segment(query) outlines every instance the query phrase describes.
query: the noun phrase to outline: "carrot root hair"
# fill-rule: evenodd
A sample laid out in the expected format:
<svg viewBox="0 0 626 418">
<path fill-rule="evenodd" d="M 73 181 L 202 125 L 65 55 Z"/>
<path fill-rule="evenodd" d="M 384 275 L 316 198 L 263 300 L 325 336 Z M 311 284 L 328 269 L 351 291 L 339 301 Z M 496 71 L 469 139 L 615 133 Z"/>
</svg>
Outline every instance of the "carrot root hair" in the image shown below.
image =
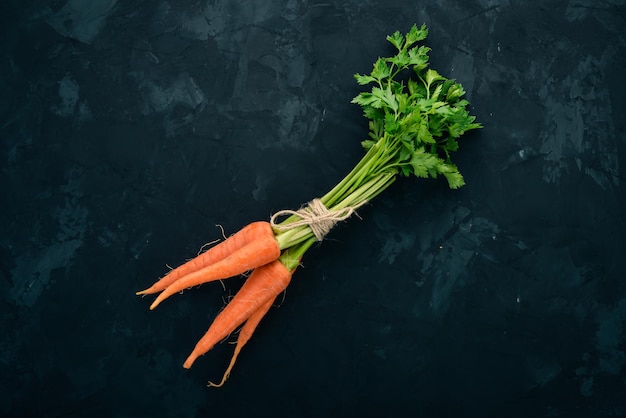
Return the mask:
<svg viewBox="0 0 626 418">
<path fill-rule="evenodd" d="M 272 233 L 272 236 L 265 236 L 253 241 L 221 260 L 213 264 L 194 272 L 190 273 L 171 284 L 160 293 L 150 307 L 151 310 L 155 309 L 160 303 L 171 296 L 188 288 L 212 281 L 220 280 L 239 275 L 251 270 L 262 266 L 273 261 L 277 260 L 280 255 L 280 249 L 278 243 Z"/>
<path fill-rule="evenodd" d="M 209 381 L 207 387 L 221 387 L 225 383 L 229 376 L 244 345 L 249 341 L 261 320 L 267 313 L 273 304 L 276 298 L 270 300 L 258 310 L 245 322 L 240 331 L 238 337 L 234 351 L 229 364 L 220 382 L 216 383 Z"/>
<path fill-rule="evenodd" d="M 227 306 L 219 313 L 205 334 L 198 342 L 192 352 L 184 362 L 183 367 L 188 369 L 192 366 L 196 359 L 210 350 L 218 343 L 228 336 L 238 327 L 245 323 L 240 332 L 238 346 L 235 350 L 236 354 L 231 362 L 232 366 L 241 349 L 249 339 L 260 321 L 276 298 L 289 284 L 292 274 L 278 259 L 255 269 Z M 229 366 L 226 376 L 233 367 Z"/>
<path fill-rule="evenodd" d="M 202 269 L 223 259 L 262 237 L 266 239 L 270 237 L 274 238 L 274 233 L 270 223 L 265 221 L 259 221 L 250 223 L 226 239 L 178 267 L 169 271 L 169 272 L 150 287 L 135 293 L 141 296 L 160 292 L 183 277 Z M 224 234 L 223 229 L 220 227 L 223 236 Z"/>
</svg>

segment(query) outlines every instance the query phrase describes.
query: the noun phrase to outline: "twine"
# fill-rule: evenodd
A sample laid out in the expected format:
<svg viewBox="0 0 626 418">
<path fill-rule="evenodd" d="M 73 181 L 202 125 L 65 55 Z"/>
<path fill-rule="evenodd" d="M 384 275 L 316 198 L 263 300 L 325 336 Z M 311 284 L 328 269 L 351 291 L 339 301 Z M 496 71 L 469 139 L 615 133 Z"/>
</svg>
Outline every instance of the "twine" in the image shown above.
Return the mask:
<svg viewBox="0 0 626 418">
<path fill-rule="evenodd" d="M 306 225 L 309 226 L 317 240 L 322 241 L 326 234 L 339 222 L 345 220 L 355 213 L 357 208 L 366 203 L 365 201 L 356 206 L 333 210 L 328 210 L 320 199 L 316 198 L 297 211 L 289 210 L 281 210 L 271 216 L 270 223 L 273 228 L 280 230 L 287 230 Z M 281 216 L 290 216 L 295 215 L 302 219 L 283 225 L 277 224 L 276 219 Z"/>
</svg>

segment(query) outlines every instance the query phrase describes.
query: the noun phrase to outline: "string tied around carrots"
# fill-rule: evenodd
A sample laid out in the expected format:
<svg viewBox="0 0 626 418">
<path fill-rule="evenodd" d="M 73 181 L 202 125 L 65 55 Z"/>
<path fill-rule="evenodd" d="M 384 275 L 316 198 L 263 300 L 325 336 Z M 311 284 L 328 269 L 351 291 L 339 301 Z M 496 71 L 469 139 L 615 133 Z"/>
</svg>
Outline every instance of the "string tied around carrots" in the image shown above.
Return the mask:
<svg viewBox="0 0 626 418">
<path fill-rule="evenodd" d="M 339 222 L 346 220 L 356 212 L 356 209 L 366 203 L 365 201 L 358 205 L 333 210 L 329 210 L 320 199 L 316 198 L 309 202 L 307 205 L 296 211 L 292 210 L 281 210 L 272 215 L 270 219 L 270 223 L 272 227 L 278 230 L 284 231 L 306 225 L 310 227 L 317 241 L 322 241 L 328 232 Z M 283 216 L 291 216 L 294 215 L 301 219 L 284 224 L 278 224 L 277 218 Z"/>
</svg>

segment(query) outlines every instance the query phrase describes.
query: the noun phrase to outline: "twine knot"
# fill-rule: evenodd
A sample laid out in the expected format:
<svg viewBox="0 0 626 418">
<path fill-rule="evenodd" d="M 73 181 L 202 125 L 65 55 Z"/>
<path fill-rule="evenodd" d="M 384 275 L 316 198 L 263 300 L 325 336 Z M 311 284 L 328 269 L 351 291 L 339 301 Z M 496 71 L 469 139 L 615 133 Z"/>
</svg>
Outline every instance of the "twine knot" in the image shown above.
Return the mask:
<svg viewBox="0 0 626 418">
<path fill-rule="evenodd" d="M 320 200 L 316 198 L 297 211 L 289 210 L 281 210 L 274 214 L 270 219 L 270 223 L 273 228 L 280 230 L 288 230 L 305 225 L 309 226 L 317 240 L 322 241 L 326 234 L 339 222 L 347 219 L 355 212 L 356 208 L 367 202 L 362 203 L 357 206 L 333 210 L 329 210 Z M 276 219 L 281 216 L 290 216 L 293 215 L 297 216 L 301 219 L 284 225 L 277 224 Z"/>
</svg>

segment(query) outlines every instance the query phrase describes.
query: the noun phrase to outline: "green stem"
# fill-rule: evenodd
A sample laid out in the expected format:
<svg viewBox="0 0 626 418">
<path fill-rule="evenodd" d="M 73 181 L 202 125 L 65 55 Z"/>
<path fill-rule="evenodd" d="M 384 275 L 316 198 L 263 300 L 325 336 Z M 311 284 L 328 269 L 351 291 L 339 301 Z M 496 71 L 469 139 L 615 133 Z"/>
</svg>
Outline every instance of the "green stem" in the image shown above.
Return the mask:
<svg viewBox="0 0 626 418">
<path fill-rule="evenodd" d="M 371 200 L 379 194 L 395 181 L 395 171 L 380 173 L 366 182 L 359 184 L 357 188 L 350 193 L 344 196 L 333 206 L 326 206 L 330 210 L 339 210 L 351 207 L 357 207 Z M 312 239 L 316 239 L 310 227 L 306 225 L 302 225 L 283 231 L 279 230 L 275 235 L 281 249 L 286 250 L 307 242 Z M 280 226 L 284 226 L 281 222 Z"/>
<path fill-rule="evenodd" d="M 289 248 L 282 253 L 279 259 L 290 271 L 297 268 L 304 254 L 316 241 L 315 236 L 307 240 Z"/>
<path fill-rule="evenodd" d="M 359 180 L 372 171 L 372 167 L 380 157 L 380 153 L 385 150 L 378 143 L 373 146 L 349 173 L 342 180 L 320 199 L 326 207 L 331 207 L 340 201 L 344 195 L 349 194 L 360 182 Z M 282 227 L 300 219 L 297 215 L 292 215 L 279 223 Z M 278 229 L 277 234 L 285 234 Z"/>
<path fill-rule="evenodd" d="M 331 207 L 337 204 L 345 194 L 349 194 L 352 189 L 358 184 L 358 180 L 368 173 L 371 167 L 379 157 L 379 155 L 383 150 L 380 141 L 374 145 L 348 174 L 345 178 L 320 199 L 325 206 Z"/>
<path fill-rule="evenodd" d="M 357 207 L 376 196 L 394 182 L 398 170 L 390 164 L 394 157 L 393 148 L 389 147 L 389 138 L 386 134 L 378 140 L 350 172 L 334 187 L 330 191 L 320 198 L 321 202 L 330 210 L 339 210 L 351 207 Z M 279 223 L 275 231 L 277 240 L 281 249 L 286 250 L 292 247 L 308 242 L 314 235 L 312 229 L 307 225 L 298 226 L 284 230 L 283 228 L 300 219 L 297 215 L 293 215 Z"/>
<path fill-rule="evenodd" d="M 297 268 L 303 256 L 306 252 L 317 240 L 312 231 L 308 226 L 299 226 L 276 236 L 280 246 L 284 250 L 279 259 L 290 270 Z M 331 210 L 341 209 L 352 206 L 358 206 L 372 199 L 384 190 L 395 181 L 395 173 L 382 173 L 363 184 L 352 193 L 333 207 L 329 208 Z"/>
</svg>

